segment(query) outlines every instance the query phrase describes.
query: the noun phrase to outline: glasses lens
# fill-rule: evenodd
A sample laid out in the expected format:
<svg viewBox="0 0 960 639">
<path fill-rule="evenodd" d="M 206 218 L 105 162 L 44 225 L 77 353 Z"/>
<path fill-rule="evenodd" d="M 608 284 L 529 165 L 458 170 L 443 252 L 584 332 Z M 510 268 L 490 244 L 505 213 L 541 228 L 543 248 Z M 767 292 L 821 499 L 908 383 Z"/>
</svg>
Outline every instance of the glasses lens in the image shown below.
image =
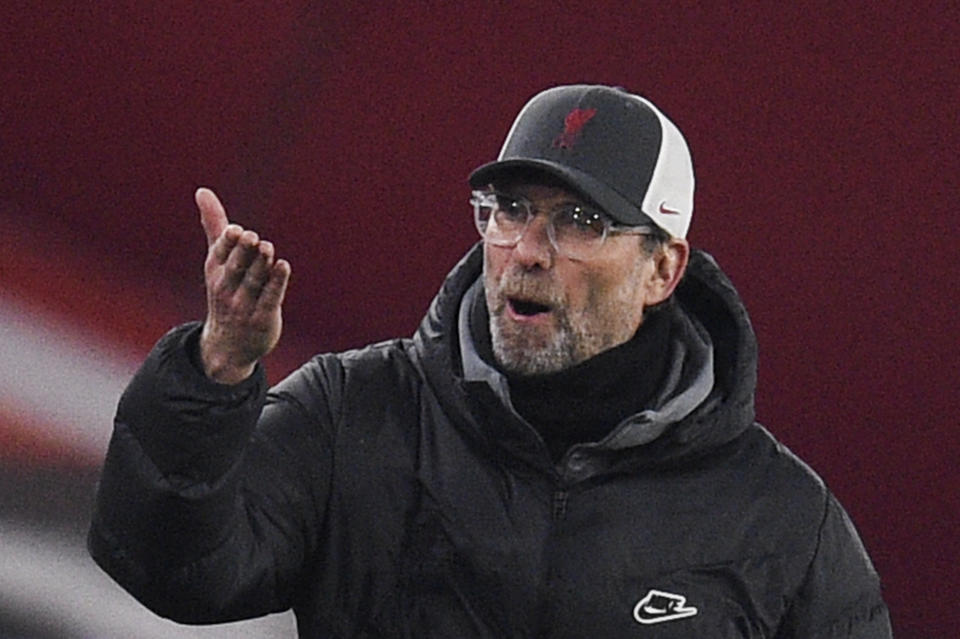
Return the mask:
<svg viewBox="0 0 960 639">
<path fill-rule="evenodd" d="M 576 259 L 588 257 L 595 253 L 603 244 L 610 224 L 609 218 L 605 214 L 594 208 L 582 205 L 569 204 L 556 209 L 552 217 L 552 230 L 557 248 L 561 253 Z"/>
<path fill-rule="evenodd" d="M 548 232 L 551 243 L 560 254 L 573 259 L 587 259 L 596 254 L 610 232 L 612 221 L 607 215 L 597 208 L 577 203 L 568 203 L 552 209 L 549 215 Z M 473 191 L 470 201 L 474 209 L 475 223 L 479 233 L 487 243 L 499 246 L 513 246 L 520 240 L 533 215 L 531 204 L 525 199 L 493 191 Z"/>
<path fill-rule="evenodd" d="M 483 192 L 473 191 L 470 201 L 473 208 L 475 224 L 481 236 L 485 236 L 487 227 L 492 216 L 495 205 L 495 201 L 491 195 Z"/>
<path fill-rule="evenodd" d="M 494 192 L 474 192 L 471 201 L 474 207 L 475 223 L 480 234 L 486 241 L 495 245 L 508 246 L 517 242 L 525 229 L 530 213 L 528 206 L 524 201 L 502 194 Z"/>
</svg>

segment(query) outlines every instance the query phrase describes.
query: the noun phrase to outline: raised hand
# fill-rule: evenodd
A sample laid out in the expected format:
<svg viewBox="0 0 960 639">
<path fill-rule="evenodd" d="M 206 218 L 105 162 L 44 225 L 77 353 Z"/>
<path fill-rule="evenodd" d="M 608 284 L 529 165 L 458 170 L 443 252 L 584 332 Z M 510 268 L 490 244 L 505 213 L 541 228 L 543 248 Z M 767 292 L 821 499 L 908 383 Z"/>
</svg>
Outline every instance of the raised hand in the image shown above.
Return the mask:
<svg viewBox="0 0 960 639">
<path fill-rule="evenodd" d="M 257 361 L 271 351 L 278 342 L 282 327 L 281 307 L 291 271 L 289 262 L 276 258 L 273 244 L 260 238 L 256 233 L 229 222 L 224 208 L 215 194 L 210 189 L 200 188 L 195 195 L 208 245 L 208 250 L 204 268 L 208 310 L 200 340 L 201 359 L 207 376 L 221 383 L 238 383 L 252 374 Z"/>
</svg>

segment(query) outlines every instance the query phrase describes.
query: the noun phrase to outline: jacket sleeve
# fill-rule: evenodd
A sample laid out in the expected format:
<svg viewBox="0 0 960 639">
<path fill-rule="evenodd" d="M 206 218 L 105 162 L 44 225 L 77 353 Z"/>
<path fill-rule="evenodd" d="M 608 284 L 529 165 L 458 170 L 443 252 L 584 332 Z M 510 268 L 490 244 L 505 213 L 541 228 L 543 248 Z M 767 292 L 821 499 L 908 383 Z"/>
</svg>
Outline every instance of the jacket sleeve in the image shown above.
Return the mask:
<svg viewBox="0 0 960 639">
<path fill-rule="evenodd" d="M 330 458 L 330 416 L 322 397 L 298 397 L 295 391 L 322 393 L 317 365 L 307 364 L 284 383 L 288 391 L 266 393 L 266 377 L 260 365 L 252 377 L 237 385 L 222 385 L 208 379 L 191 359 L 190 349 L 198 337 L 198 324 L 177 327 L 160 340 L 121 397 L 98 490 L 88 542 L 89 551 L 98 564 L 135 597 L 158 614 L 186 623 L 212 623 L 251 617 L 290 608 L 303 567 L 313 551 L 329 484 Z"/>
<path fill-rule="evenodd" d="M 832 494 L 828 493 L 825 514 L 820 530 L 816 551 L 808 568 L 804 582 L 791 604 L 785 621 L 777 635 L 777 639 L 877 639 L 892 638 L 892 633 L 888 610 L 882 598 L 879 578 L 850 518 Z"/>
</svg>

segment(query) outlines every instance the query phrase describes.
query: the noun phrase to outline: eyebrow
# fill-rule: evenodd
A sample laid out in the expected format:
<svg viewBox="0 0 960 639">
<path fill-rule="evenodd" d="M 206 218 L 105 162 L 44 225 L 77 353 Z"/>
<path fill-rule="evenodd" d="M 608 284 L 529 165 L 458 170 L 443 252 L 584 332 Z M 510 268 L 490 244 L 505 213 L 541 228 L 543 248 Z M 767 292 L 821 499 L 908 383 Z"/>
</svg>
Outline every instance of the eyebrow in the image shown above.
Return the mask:
<svg viewBox="0 0 960 639">
<path fill-rule="evenodd" d="M 501 194 L 517 198 L 521 198 L 535 204 L 535 200 L 526 192 L 524 192 L 524 185 L 520 184 L 507 185 L 493 185 L 493 190 Z M 594 208 L 598 208 L 587 200 L 568 190 L 557 187 L 548 186 L 547 188 L 555 188 L 559 191 L 556 196 L 563 200 L 557 204 L 572 204 Z"/>
</svg>

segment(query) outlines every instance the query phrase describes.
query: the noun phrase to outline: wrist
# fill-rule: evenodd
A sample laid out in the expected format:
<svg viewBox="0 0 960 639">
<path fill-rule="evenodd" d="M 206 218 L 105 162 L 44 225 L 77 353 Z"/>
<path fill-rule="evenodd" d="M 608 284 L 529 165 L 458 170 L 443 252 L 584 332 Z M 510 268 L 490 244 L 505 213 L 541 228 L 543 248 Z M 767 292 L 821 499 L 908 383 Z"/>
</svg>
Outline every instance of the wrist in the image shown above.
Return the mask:
<svg viewBox="0 0 960 639">
<path fill-rule="evenodd" d="M 219 383 L 231 385 L 241 383 L 252 375 L 255 369 L 255 364 L 251 364 L 244 366 L 238 366 L 227 364 L 219 364 L 215 362 L 209 364 L 204 359 L 204 372 L 208 378 Z"/>
<path fill-rule="evenodd" d="M 217 347 L 211 338 L 206 325 L 200 335 L 199 346 L 200 362 L 205 375 L 212 380 L 222 384 L 238 384 L 251 376 L 255 369 L 256 362 L 239 363 L 226 351 Z"/>
</svg>

